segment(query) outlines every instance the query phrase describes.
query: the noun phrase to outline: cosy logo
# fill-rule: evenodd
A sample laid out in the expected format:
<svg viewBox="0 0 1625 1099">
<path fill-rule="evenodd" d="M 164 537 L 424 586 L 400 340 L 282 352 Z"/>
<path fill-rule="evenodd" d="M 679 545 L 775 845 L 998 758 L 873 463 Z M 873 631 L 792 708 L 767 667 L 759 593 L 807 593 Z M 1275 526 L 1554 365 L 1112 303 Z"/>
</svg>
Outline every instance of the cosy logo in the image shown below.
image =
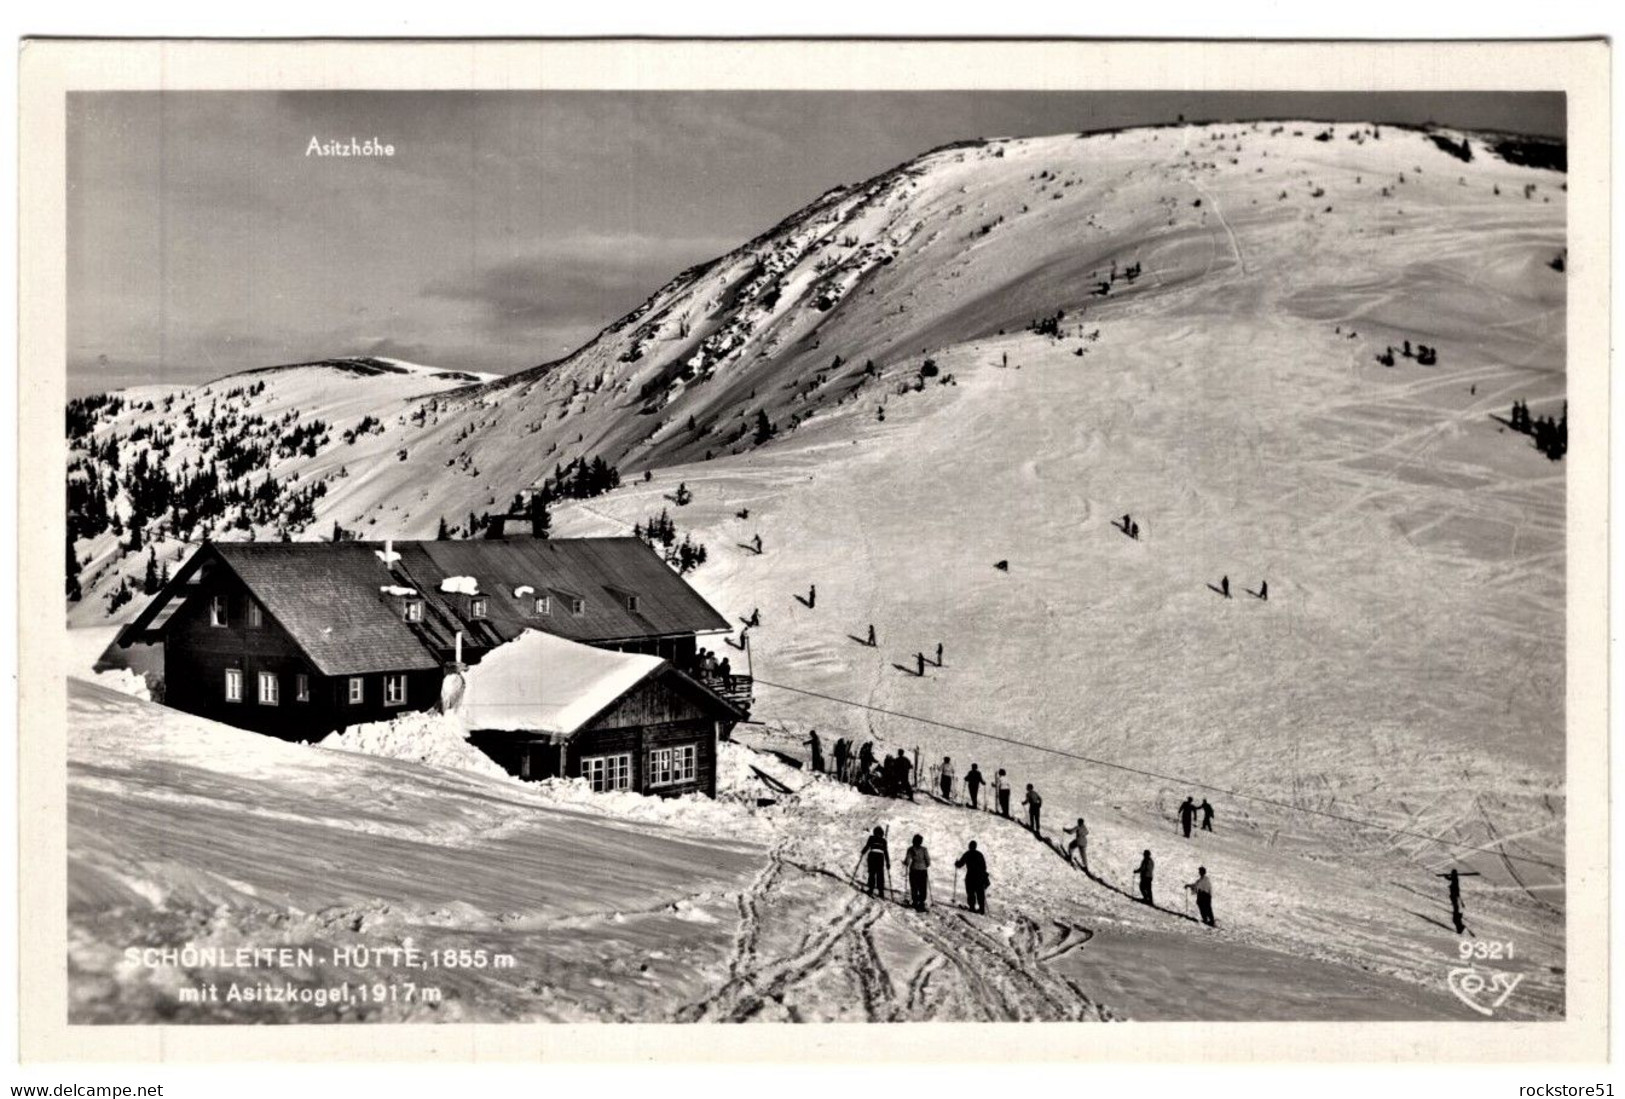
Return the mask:
<svg viewBox="0 0 1625 1099">
<path fill-rule="evenodd" d="M 1460 967 L 1449 970 L 1448 983 L 1451 990 L 1461 1001 L 1473 1010 L 1485 1016 L 1492 1016 L 1507 1000 L 1523 978 L 1524 974 L 1495 973 L 1470 967 Z"/>
</svg>

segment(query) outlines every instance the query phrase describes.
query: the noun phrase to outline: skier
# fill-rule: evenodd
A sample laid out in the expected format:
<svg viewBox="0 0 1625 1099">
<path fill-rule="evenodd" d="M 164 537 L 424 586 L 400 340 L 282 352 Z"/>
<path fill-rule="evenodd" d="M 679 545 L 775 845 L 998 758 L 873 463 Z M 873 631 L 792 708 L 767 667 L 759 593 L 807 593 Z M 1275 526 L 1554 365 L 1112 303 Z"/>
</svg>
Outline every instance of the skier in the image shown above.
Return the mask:
<svg viewBox="0 0 1625 1099">
<path fill-rule="evenodd" d="M 985 857 L 977 848 L 977 843 L 973 840 L 968 842 L 968 849 L 955 863 L 956 868 L 962 867 L 966 870 L 965 883 L 967 906 L 971 911 L 986 914 L 986 889 L 989 882 Z"/>
<path fill-rule="evenodd" d="M 875 626 L 871 623 L 868 627 L 867 636 L 867 643 L 869 647 L 877 647 L 877 642 Z"/>
<path fill-rule="evenodd" d="M 997 771 L 993 784 L 999 811 L 1006 818 L 1010 818 L 1010 799 L 1011 793 L 1006 776 L 1006 771 L 1000 767 Z"/>
<path fill-rule="evenodd" d="M 930 860 L 921 835 L 915 834 L 904 858 L 904 864 L 908 869 L 911 898 L 914 908 L 922 913 L 926 910 L 926 898 L 928 889 Z"/>
<path fill-rule="evenodd" d="M 837 740 L 833 749 L 833 754 L 835 765 L 835 774 L 838 780 L 843 782 L 847 780 L 847 768 L 850 752 L 850 744 L 843 736 Z"/>
<path fill-rule="evenodd" d="M 1083 868 L 1087 870 L 1088 866 L 1087 857 L 1087 844 L 1088 830 L 1083 817 L 1079 816 L 1074 827 L 1063 827 L 1063 832 L 1075 836 L 1068 844 L 1067 855 L 1070 864 L 1072 851 L 1077 850 Z"/>
<path fill-rule="evenodd" d="M 1131 539 L 1138 540 L 1140 529 L 1137 521 L 1131 524 L 1129 532 Z"/>
<path fill-rule="evenodd" d="M 718 673 L 725 688 L 729 686 L 732 674 L 731 669 L 731 662 L 728 657 L 723 657 L 718 666 Z"/>
<path fill-rule="evenodd" d="M 1125 513 L 1122 520 L 1122 524 L 1121 528 L 1125 534 L 1131 530 L 1131 517 L 1129 513 Z"/>
<path fill-rule="evenodd" d="M 1259 596 L 1261 600 L 1266 601 L 1268 600 L 1268 585 L 1267 580 L 1261 580 Z"/>
<path fill-rule="evenodd" d="M 985 781 L 977 764 L 973 763 L 965 778 L 965 785 L 969 797 L 970 805 L 973 809 L 979 808 L 979 790 Z"/>
<path fill-rule="evenodd" d="M 943 800 L 951 800 L 955 773 L 950 757 L 945 756 L 939 770 L 939 786 Z"/>
<path fill-rule="evenodd" d="M 878 781 L 880 790 L 886 797 L 900 797 L 897 778 L 895 757 L 889 756 L 883 756 L 878 765 Z"/>
<path fill-rule="evenodd" d="M 924 654 L 917 652 L 917 675 L 923 678 L 925 659 Z"/>
<path fill-rule="evenodd" d="M 760 621 L 759 608 L 754 608 L 748 621 L 750 627 L 755 628 L 760 626 Z"/>
<path fill-rule="evenodd" d="M 859 855 L 867 857 L 867 867 L 868 871 L 866 891 L 872 896 L 885 896 L 885 877 L 890 865 L 888 845 L 883 829 L 876 825 Z"/>
<path fill-rule="evenodd" d="M 807 599 L 807 605 L 809 609 L 813 609 L 816 602 L 816 585 L 812 584 L 809 588 L 809 593 Z"/>
<path fill-rule="evenodd" d="M 911 779 L 912 763 L 905 754 L 903 749 L 899 748 L 895 757 L 895 769 L 898 792 L 897 796 L 906 796 L 911 802 L 915 799 Z"/>
<path fill-rule="evenodd" d="M 1466 931 L 1461 897 L 1460 880 L 1461 874 L 1455 868 L 1446 873 L 1435 875 L 1446 879 L 1449 884 L 1449 897 L 1452 909 L 1452 921 L 1458 935 Z M 1467 876 L 1478 876 L 1476 872 L 1468 872 Z"/>
<path fill-rule="evenodd" d="M 1192 797 L 1188 796 L 1178 809 L 1178 815 L 1184 838 L 1190 838 L 1195 815 L 1197 810 Z"/>
<path fill-rule="evenodd" d="M 1227 574 L 1221 578 L 1221 587 L 1222 595 L 1227 599 L 1231 597 L 1229 580 Z"/>
<path fill-rule="evenodd" d="M 763 551 L 763 546 L 762 539 L 759 533 L 755 533 L 753 540 L 753 544 L 755 551 L 758 555 L 761 555 Z"/>
<path fill-rule="evenodd" d="M 942 667 L 944 650 L 943 644 L 939 641 L 936 647 L 936 664 L 939 668 Z"/>
<path fill-rule="evenodd" d="M 807 743 L 810 747 L 812 770 L 816 773 L 822 773 L 824 769 L 824 761 L 821 741 L 815 729 L 812 729 Z"/>
<path fill-rule="evenodd" d="M 1212 905 L 1212 885 L 1205 867 L 1199 867 L 1198 876 L 1195 882 L 1186 885 L 1186 889 L 1195 894 L 1199 913 L 1203 923 L 1210 927 L 1216 926 Z"/>
<path fill-rule="evenodd" d="M 1028 808 L 1029 826 L 1036 835 L 1040 834 L 1040 817 L 1042 798 L 1030 783 L 1026 785 L 1026 793 L 1022 804 Z"/>
<path fill-rule="evenodd" d="M 1140 864 L 1136 871 L 1138 875 L 1140 895 L 1143 902 L 1154 907 L 1153 887 L 1154 862 L 1149 850 L 1145 850 Z"/>
<path fill-rule="evenodd" d="M 1212 824 L 1214 816 L 1214 809 L 1205 798 L 1199 807 L 1202 814 L 1201 830 L 1211 832 L 1213 831 Z"/>
<path fill-rule="evenodd" d="M 874 762 L 873 741 L 866 741 L 858 751 L 858 767 L 860 775 L 866 775 Z"/>
</svg>

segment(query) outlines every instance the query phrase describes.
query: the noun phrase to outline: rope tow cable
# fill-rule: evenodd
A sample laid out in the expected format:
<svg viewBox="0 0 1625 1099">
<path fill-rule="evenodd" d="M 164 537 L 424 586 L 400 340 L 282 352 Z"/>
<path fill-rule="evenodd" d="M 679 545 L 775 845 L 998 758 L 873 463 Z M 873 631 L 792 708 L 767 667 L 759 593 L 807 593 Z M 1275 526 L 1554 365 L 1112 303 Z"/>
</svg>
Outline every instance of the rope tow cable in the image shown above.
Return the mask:
<svg viewBox="0 0 1625 1099">
<path fill-rule="evenodd" d="M 1324 810 L 1295 805 L 1262 795 L 1250 794 L 1183 777 L 1170 775 L 1109 761 L 934 719 L 754 677 L 754 685 L 769 687 L 1025 748 L 1089 764 L 1168 782 L 1186 785 L 1233 798 L 1270 806 L 1292 812 L 1315 816 L 1390 834 L 1425 840 L 1448 848 L 1481 853 L 1564 872 L 1565 866 L 1549 861 L 1382 824 Z"/>
</svg>

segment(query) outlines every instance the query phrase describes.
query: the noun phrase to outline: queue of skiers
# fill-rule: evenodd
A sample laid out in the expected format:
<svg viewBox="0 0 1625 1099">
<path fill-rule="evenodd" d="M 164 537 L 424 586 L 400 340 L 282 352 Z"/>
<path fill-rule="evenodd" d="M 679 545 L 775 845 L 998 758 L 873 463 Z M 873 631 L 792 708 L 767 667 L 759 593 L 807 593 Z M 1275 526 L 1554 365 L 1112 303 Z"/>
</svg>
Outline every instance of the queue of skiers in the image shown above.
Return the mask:
<svg viewBox="0 0 1625 1099">
<path fill-rule="evenodd" d="M 854 751 L 854 742 L 842 737 L 833 746 L 834 775 L 838 780 L 856 786 L 861 792 L 873 795 L 906 798 L 912 801 L 914 796 L 913 763 L 900 747 L 894 755 L 877 758 L 873 741 L 866 741 Z M 824 771 L 821 745 L 814 745 L 813 758 L 815 771 Z"/>
<path fill-rule="evenodd" d="M 885 829 L 876 825 L 859 852 L 859 865 L 866 864 L 865 893 L 880 898 L 893 897 L 894 891 L 890 881 L 891 859 Z M 964 869 L 965 908 L 974 913 L 987 914 L 986 892 L 991 881 L 986 858 L 972 839 L 955 862 L 955 901 L 958 897 L 958 871 Z M 903 866 L 907 873 L 906 904 L 916 911 L 925 912 L 931 900 L 931 857 L 922 835 L 915 834 L 903 857 Z M 1184 884 L 1185 891 L 1194 896 L 1200 922 L 1209 927 L 1217 927 L 1213 906 L 1213 883 L 1205 866 L 1200 866 L 1195 881 Z M 1155 907 L 1154 883 L 1155 861 L 1148 848 L 1134 870 L 1141 903 Z M 1068 849 L 1069 863 L 1072 849 L 1079 851 L 1087 870 L 1087 828 L 1081 816 L 1075 826 L 1064 829 L 1075 837 Z M 1453 870 L 1447 877 L 1451 879 L 1452 897 L 1458 928 L 1460 924 L 1459 879 Z"/>
<path fill-rule="evenodd" d="M 891 858 L 885 829 L 877 825 L 866 839 L 859 855 L 860 864 L 867 864 L 865 892 L 872 896 L 889 897 L 893 892 L 890 882 Z M 931 859 L 922 835 L 915 834 L 903 857 L 903 865 L 907 873 L 907 905 L 916 911 L 925 912 L 932 898 L 930 873 Z M 978 849 L 976 841 L 972 840 L 954 864 L 956 873 L 955 900 L 958 892 L 958 870 L 964 869 L 966 906 L 972 913 L 987 913 L 986 893 L 990 880 L 985 857 Z"/>
</svg>

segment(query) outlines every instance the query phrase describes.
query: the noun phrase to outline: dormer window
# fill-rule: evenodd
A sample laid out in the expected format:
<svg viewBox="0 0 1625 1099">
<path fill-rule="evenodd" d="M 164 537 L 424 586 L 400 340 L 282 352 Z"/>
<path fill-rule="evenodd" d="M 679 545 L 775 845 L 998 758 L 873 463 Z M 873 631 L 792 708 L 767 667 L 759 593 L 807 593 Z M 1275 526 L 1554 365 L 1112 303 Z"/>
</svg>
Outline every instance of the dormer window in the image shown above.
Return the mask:
<svg viewBox="0 0 1625 1099">
<path fill-rule="evenodd" d="M 228 623 L 227 618 L 227 605 L 226 596 L 218 595 L 211 598 L 210 603 L 210 625 L 214 627 L 226 627 Z"/>
<path fill-rule="evenodd" d="M 579 617 L 583 616 L 585 612 L 585 600 L 580 597 L 571 597 L 569 601 L 569 608 L 572 616 Z"/>
<path fill-rule="evenodd" d="M 626 605 L 629 612 L 638 613 L 640 605 L 640 599 L 638 595 L 629 593 L 626 597 Z"/>
<path fill-rule="evenodd" d="M 533 604 L 533 612 L 534 616 L 551 616 L 551 600 L 549 596 L 542 595 L 535 598 Z"/>
<path fill-rule="evenodd" d="M 488 612 L 488 599 L 483 596 L 475 596 L 470 599 L 470 617 L 474 619 L 483 619 L 487 618 Z"/>
<path fill-rule="evenodd" d="M 403 619 L 407 622 L 417 623 L 423 621 L 424 609 L 423 601 L 418 599 L 408 599 L 403 604 Z"/>
</svg>

